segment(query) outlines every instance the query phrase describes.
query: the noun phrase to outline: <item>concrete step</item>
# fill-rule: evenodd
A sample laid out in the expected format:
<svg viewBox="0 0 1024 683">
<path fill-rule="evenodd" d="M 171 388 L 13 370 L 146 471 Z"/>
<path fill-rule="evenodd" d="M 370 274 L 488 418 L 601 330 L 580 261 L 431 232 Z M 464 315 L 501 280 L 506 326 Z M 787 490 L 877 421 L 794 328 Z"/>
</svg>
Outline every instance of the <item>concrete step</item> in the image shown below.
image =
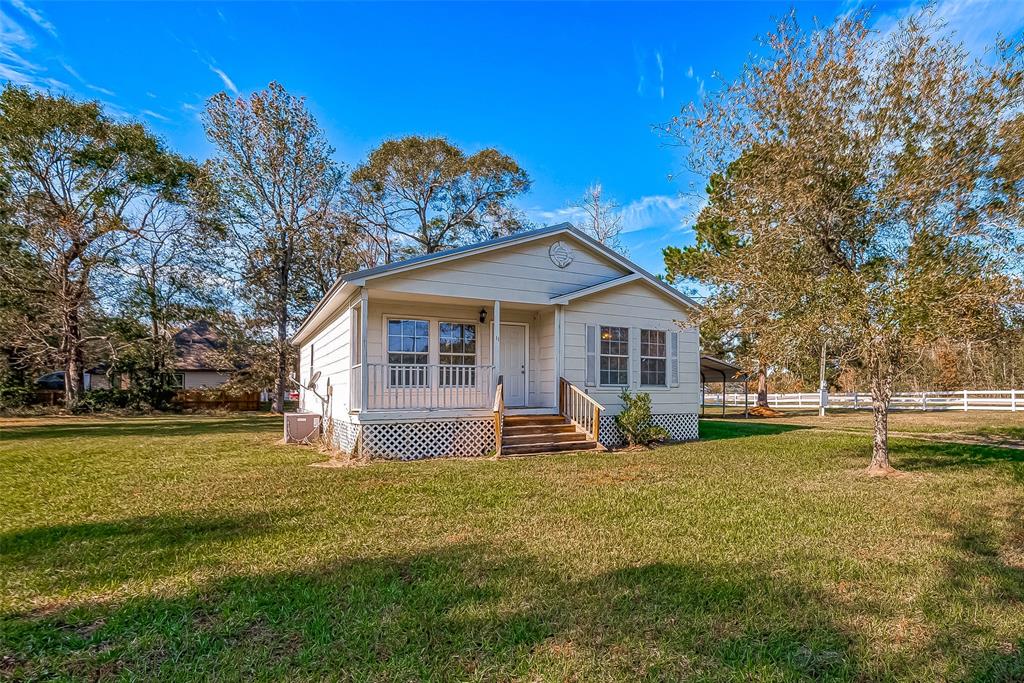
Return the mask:
<svg viewBox="0 0 1024 683">
<path fill-rule="evenodd" d="M 573 451 L 571 452 L 596 450 L 597 446 L 595 441 L 576 440 L 572 441 L 546 442 L 507 446 L 502 445 L 502 455 L 521 455 L 560 452 Z"/>
</svg>

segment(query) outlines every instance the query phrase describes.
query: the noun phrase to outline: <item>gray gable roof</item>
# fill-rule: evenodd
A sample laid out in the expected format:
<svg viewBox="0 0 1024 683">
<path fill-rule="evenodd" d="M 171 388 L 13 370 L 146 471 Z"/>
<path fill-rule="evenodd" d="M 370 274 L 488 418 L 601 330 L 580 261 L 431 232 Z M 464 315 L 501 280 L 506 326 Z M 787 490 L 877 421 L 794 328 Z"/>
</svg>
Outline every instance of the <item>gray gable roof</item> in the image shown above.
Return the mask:
<svg viewBox="0 0 1024 683">
<path fill-rule="evenodd" d="M 503 245 L 529 241 L 550 235 L 566 233 L 628 270 L 641 275 L 643 279 L 667 295 L 692 308 L 701 308 L 697 302 L 653 275 L 628 259 L 595 240 L 568 222 L 564 222 L 550 226 L 516 233 L 431 254 L 423 255 L 401 261 L 343 274 L 339 278 L 301 324 L 292 337 L 292 343 L 297 343 L 309 324 L 326 305 L 336 292 L 346 284 L 363 285 L 366 280 L 429 265 L 433 263 L 493 249 Z"/>
</svg>

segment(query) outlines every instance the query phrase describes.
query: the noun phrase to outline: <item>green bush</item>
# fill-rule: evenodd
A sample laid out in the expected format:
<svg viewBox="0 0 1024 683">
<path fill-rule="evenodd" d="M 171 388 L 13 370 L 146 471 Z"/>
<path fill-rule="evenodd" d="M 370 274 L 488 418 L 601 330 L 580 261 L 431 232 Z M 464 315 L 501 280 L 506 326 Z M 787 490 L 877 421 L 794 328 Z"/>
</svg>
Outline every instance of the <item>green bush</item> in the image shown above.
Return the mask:
<svg viewBox="0 0 1024 683">
<path fill-rule="evenodd" d="M 629 446 L 646 446 L 656 442 L 665 441 L 669 436 L 667 430 L 654 424 L 651 411 L 651 399 L 650 394 L 641 392 L 636 394 L 631 394 L 626 388 L 619 394 L 623 404 L 623 409 L 615 418 L 616 425 L 626 439 Z"/>
<path fill-rule="evenodd" d="M 30 386 L 12 384 L 10 385 L 0 385 L 0 409 L 11 409 L 24 407 L 32 403 L 35 397 L 35 390 Z"/>
<path fill-rule="evenodd" d="M 122 410 L 144 410 L 150 407 L 139 392 L 129 389 L 112 389 L 97 389 L 84 392 L 73 408 L 73 412 L 78 413 L 101 412 L 117 409 Z"/>
</svg>

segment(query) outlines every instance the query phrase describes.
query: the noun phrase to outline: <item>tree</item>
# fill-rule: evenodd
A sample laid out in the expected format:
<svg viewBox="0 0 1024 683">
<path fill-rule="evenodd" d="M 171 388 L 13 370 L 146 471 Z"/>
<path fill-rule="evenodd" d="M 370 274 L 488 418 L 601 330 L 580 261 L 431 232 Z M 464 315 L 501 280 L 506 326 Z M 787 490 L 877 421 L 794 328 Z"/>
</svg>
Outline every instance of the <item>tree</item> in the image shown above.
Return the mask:
<svg viewBox="0 0 1024 683">
<path fill-rule="evenodd" d="M 602 186 L 599 182 L 591 185 L 573 207 L 582 214 L 582 223 L 578 226 L 600 243 L 620 253 L 627 253 L 621 239 L 621 235 L 623 228 L 622 222 L 621 207 L 614 199 L 605 199 Z"/>
<path fill-rule="evenodd" d="M 410 136 L 383 142 L 351 175 L 353 214 L 375 245 L 381 260 L 386 263 L 409 255 L 434 253 L 464 243 L 512 233 L 522 228 L 522 220 L 510 206 L 511 199 L 529 190 L 531 180 L 511 157 L 489 148 L 469 155 L 445 139 Z"/>
<path fill-rule="evenodd" d="M 57 316 L 57 351 L 66 375 L 65 403 L 72 408 L 82 392 L 83 345 L 89 338 L 82 332 L 93 278 L 137 238 L 139 227 L 146 219 L 146 207 L 152 199 L 176 203 L 198 169 L 194 164 L 170 152 L 140 124 L 115 122 L 94 102 L 77 102 L 67 97 L 45 94 L 8 84 L 0 95 L 0 166 L 4 177 L 2 202 L 9 221 L 23 232 L 19 239 L 24 251 L 44 270 L 42 281 L 21 281 L 19 266 L 5 260 L 0 266 L 4 287 L 45 300 Z M 44 345 L 51 343 L 41 336 L 37 339 Z"/>
<path fill-rule="evenodd" d="M 667 280 L 672 284 L 687 280 L 695 280 L 715 289 L 715 296 L 705 310 L 701 324 L 702 338 L 713 337 L 727 340 L 735 361 L 756 370 L 757 382 L 756 405 L 768 409 L 767 371 L 772 350 L 766 342 L 773 336 L 758 333 L 768 325 L 784 324 L 779 310 L 770 310 L 768 302 L 759 299 L 757 291 L 748 285 L 772 278 L 772 274 L 758 271 L 761 265 L 756 259 L 747 259 L 741 251 L 745 246 L 739 226 L 762 220 L 758 207 L 733 194 L 732 190 L 738 178 L 757 162 L 760 155 L 771 154 L 770 150 L 747 149 L 741 156 L 730 163 L 724 173 L 712 173 L 705 191 L 708 201 L 699 213 L 694 227 L 695 243 L 686 247 L 667 246 L 663 251 Z M 745 283 L 739 287 L 729 287 L 737 263 L 743 263 Z M 783 362 L 780 353 L 774 352 L 775 363 Z"/>
<path fill-rule="evenodd" d="M 233 100 L 223 92 L 209 99 L 203 119 L 207 134 L 218 150 L 209 165 L 220 186 L 233 245 L 241 262 L 240 275 L 244 285 L 239 294 L 257 319 L 275 330 L 277 365 L 273 410 L 282 413 L 290 366 L 288 337 L 293 326 L 315 302 L 304 279 L 295 275 L 310 245 L 310 233 L 331 230 L 344 183 L 344 172 L 332 158 L 334 151 L 302 98 L 289 95 L 281 85 L 273 81 L 266 90 Z"/>
<path fill-rule="evenodd" d="M 709 314 L 741 302 L 744 308 L 764 310 L 770 323 L 740 318 L 736 323 L 758 336 L 763 347 L 778 350 L 812 346 L 831 338 L 845 354 L 841 364 L 862 367 L 870 379 L 875 433 L 869 474 L 891 472 L 887 439 L 888 405 L 894 385 L 918 348 L 942 338 L 963 341 L 991 338 L 1020 307 L 1024 245 L 1020 226 L 1024 172 L 1024 79 L 1022 43 L 1001 44 L 986 63 L 971 59 L 927 13 L 910 16 L 889 33 L 878 35 L 866 28 L 867 14 L 841 18 L 830 26 L 808 33 L 789 15 L 765 41 L 766 54 L 747 63 L 738 78 L 697 106 L 687 108 L 663 129 L 688 148 L 689 168 L 707 177 L 719 173 L 733 201 L 709 205 L 716 220 L 729 221 L 739 246 L 715 276 Z M 771 150 L 740 173 L 726 174 L 729 164 L 746 151 Z"/>
<path fill-rule="evenodd" d="M 110 284 L 109 290 L 116 291 L 121 324 L 118 329 L 128 348 L 120 349 L 122 355 L 128 353 L 133 370 L 132 385 L 150 405 L 159 405 L 172 387 L 174 351 L 171 339 L 177 328 L 192 321 L 217 317 L 217 312 L 228 305 L 223 296 L 222 276 L 225 270 L 224 230 L 210 204 L 216 203 L 216 192 L 207 173 L 197 173 L 180 202 L 169 203 L 158 197 L 150 198 L 137 237 L 116 262 L 116 281 Z"/>
</svg>

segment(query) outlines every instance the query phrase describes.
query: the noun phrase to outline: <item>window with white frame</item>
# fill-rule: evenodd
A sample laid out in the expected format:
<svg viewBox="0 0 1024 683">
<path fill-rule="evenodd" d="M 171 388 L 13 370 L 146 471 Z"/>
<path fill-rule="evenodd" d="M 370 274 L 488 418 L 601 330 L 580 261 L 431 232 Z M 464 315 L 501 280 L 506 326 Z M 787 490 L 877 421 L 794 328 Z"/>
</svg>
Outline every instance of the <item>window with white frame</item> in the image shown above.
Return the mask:
<svg viewBox="0 0 1024 683">
<path fill-rule="evenodd" d="M 629 333 L 629 328 L 601 326 L 600 331 L 600 384 L 606 386 L 628 386 L 629 343 L 628 339 Z"/>
<path fill-rule="evenodd" d="M 387 323 L 387 354 L 389 381 L 390 386 L 424 386 L 428 385 L 429 325 L 427 320 L 403 319 L 389 319 Z"/>
<path fill-rule="evenodd" d="M 659 330 L 650 330 L 642 329 L 640 333 L 640 382 L 642 386 L 667 386 L 667 355 L 666 332 Z"/>
<path fill-rule="evenodd" d="M 184 389 L 185 383 L 185 377 L 184 373 L 173 373 L 171 377 L 171 381 L 170 386 L 176 389 Z"/>
<path fill-rule="evenodd" d="M 441 386 L 474 386 L 476 381 L 477 325 L 470 323 L 439 322 L 439 357 Z"/>
</svg>

